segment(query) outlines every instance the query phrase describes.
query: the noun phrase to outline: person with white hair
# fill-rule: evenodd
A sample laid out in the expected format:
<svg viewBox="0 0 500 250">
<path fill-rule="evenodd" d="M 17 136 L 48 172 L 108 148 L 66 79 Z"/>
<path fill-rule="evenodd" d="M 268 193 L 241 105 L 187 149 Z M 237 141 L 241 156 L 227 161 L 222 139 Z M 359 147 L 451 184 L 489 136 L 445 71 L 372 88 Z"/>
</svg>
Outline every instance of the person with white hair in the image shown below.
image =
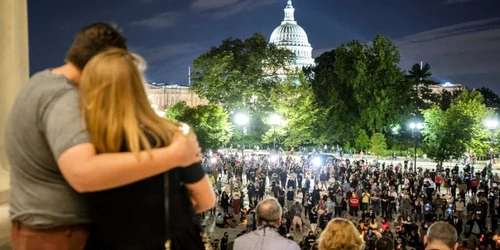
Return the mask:
<svg viewBox="0 0 500 250">
<path fill-rule="evenodd" d="M 256 208 L 256 218 L 258 229 L 237 238 L 236 237 L 233 248 L 235 250 L 253 250 L 276 249 L 297 250 L 301 250 L 297 243 L 282 236 L 277 231 L 282 222 L 282 207 L 276 199 L 271 198 L 261 201 Z"/>
</svg>

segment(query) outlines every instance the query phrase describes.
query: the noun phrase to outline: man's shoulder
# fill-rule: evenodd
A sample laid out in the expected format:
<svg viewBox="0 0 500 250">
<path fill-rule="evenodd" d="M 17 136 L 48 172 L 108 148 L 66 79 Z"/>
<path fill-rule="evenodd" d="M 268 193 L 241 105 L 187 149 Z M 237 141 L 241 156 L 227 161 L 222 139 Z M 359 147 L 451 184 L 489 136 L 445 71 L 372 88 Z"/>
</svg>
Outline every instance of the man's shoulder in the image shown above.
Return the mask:
<svg viewBox="0 0 500 250">
<path fill-rule="evenodd" d="M 38 72 L 31 76 L 28 83 L 29 87 L 57 87 L 67 89 L 77 89 L 76 85 L 71 84 L 71 82 L 65 77 L 61 75 L 54 74 L 48 69 L 46 69 Z M 60 85 L 54 84 L 55 83 L 60 83 Z"/>
<path fill-rule="evenodd" d="M 25 100 L 25 99 L 29 99 L 41 108 L 43 108 L 45 104 L 50 104 L 53 100 L 57 99 L 65 95 L 69 95 L 68 99 L 69 98 L 73 99 L 79 97 L 78 87 L 63 76 L 59 75 L 52 74 L 49 70 L 45 70 L 37 73 L 32 76 L 29 80 L 27 84 L 24 88 L 19 94 L 18 98 Z"/>
<path fill-rule="evenodd" d="M 299 250 L 300 248 L 298 244 L 294 241 L 287 239 L 276 232 L 272 234 L 269 234 L 265 237 L 267 238 L 266 242 L 272 246 L 281 247 L 285 247 L 285 249 L 295 250 Z M 234 250 L 242 249 L 246 249 L 240 247 L 246 246 L 251 242 L 256 242 L 257 239 L 262 237 L 263 236 L 255 232 L 257 231 L 253 231 L 253 232 L 245 234 L 235 239 L 234 244 L 235 247 Z M 270 238 L 271 240 L 268 239 Z"/>
</svg>

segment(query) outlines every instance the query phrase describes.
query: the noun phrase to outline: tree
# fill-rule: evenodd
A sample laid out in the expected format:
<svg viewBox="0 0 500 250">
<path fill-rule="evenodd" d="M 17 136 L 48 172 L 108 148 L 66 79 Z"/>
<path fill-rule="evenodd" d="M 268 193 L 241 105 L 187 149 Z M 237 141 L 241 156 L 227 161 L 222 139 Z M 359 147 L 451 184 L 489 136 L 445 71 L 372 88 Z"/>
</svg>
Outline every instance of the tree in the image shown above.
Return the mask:
<svg viewBox="0 0 500 250">
<path fill-rule="evenodd" d="M 480 93 L 476 91 L 463 91 L 458 97 L 453 100 L 450 106 L 447 110 L 443 110 L 436 105 L 423 112 L 425 120 L 425 125 L 423 131 L 426 152 L 430 158 L 438 162 L 438 165 L 442 166 L 443 162 L 451 158 L 459 158 L 469 149 L 473 151 L 479 151 L 483 150 L 485 141 L 483 141 L 486 132 L 483 123 L 486 118 L 492 114 L 491 110 L 487 109 L 483 103 L 483 99 Z"/>
<path fill-rule="evenodd" d="M 245 40 L 229 38 L 223 41 L 219 47 L 214 47 L 194 60 L 193 64 L 192 83 L 192 90 L 200 96 L 208 99 L 211 103 L 219 104 L 229 111 L 236 111 L 242 109 L 249 109 L 257 110 L 264 113 L 270 110 L 269 103 L 270 93 L 276 84 L 280 82 L 279 74 L 284 68 L 295 60 L 295 55 L 290 51 L 285 49 L 281 49 L 272 44 L 268 44 L 265 36 L 258 33 Z"/>
<path fill-rule="evenodd" d="M 482 95 L 484 99 L 484 103 L 486 106 L 486 107 L 494 109 L 497 113 L 498 112 L 500 111 L 500 99 L 499 95 L 494 92 L 491 89 L 484 87 L 477 89 Z"/>
<path fill-rule="evenodd" d="M 388 131 L 391 124 L 396 124 L 411 112 L 411 100 L 409 90 L 411 86 L 404 79 L 404 73 L 398 66 L 400 59 L 399 50 L 391 40 L 382 36 L 377 36 L 372 43 L 363 44 L 355 40 L 340 46 L 334 50 L 323 54 L 316 60 L 317 66 L 306 71 L 312 80 L 312 85 L 316 101 L 328 114 L 328 125 L 329 130 L 325 132 L 331 134 L 333 140 L 343 140 L 354 141 L 357 133 L 361 128 L 370 134 Z"/>
<path fill-rule="evenodd" d="M 439 105 L 442 110 L 447 110 L 450 106 L 455 98 L 457 98 L 462 92 L 462 90 L 457 90 L 451 91 L 443 90 L 439 101 Z"/>
<path fill-rule="evenodd" d="M 184 118 L 184 115 L 188 113 L 190 109 L 186 102 L 182 101 L 175 104 L 175 105 L 167 109 L 164 116 L 168 119 L 178 121 L 183 121 L 183 120 L 179 118 Z"/>
<path fill-rule="evenodd" d="M 200 146 L 203 150 L 214 149 L 218 149 L 223 147 L 228 144 L 232 134 L 232 129 L 231 125 L 228 121 L 228 114 L 220 107 L 212 104 L 193 107 L 188 107 L 185 102 L 180 102 L 166 110 L 165 117 L 167 118 L 187 123 L 191 126 L 197 135 Z"/>
<path fill-rule="evenodd" d="M 380 133 L 376 133 L 372 135 L 372 137 L 370 143 L 371 144 L 370 151 L 377 156 L 384 156 L 385 153 L 387 149 L 386 139 L 384 135 Z"/>
<path fill-rule="evenodd" d="M 365 130 L 361 130 L 361 128 L 357 133 L 355 144 L 356 149 L 361 151 L 365 150 L 365 151 L 369 149 L 370 145 L 370 139 L 367 134 Z"/>
<path fill-rule="evenodd" d="M 324 131 L 326 117 L 326 113 L 322 112 L 314 102 L 314 94 L 311 86 L 307 81 L 303 72 L 296 75 L 291 75 L 281 84 L 275 87 L 271 93 L 271 103 L 275 110 L 286 122 L 282 128 L 283 144 L 288 147 L 295 147 L 301 145 L 315 144 L 316 145 L 324 145 L 327 141 Z M 272 132 L 272 127 L 264 137 L 270 138 Z"/>
<path fill-rule="evenodd" d="M 423 65 L 416 63 L 412 67 L 408 72 L 405 77 L 405 79 L 412 88 L 414 90 L 412 96 L 411 95 L 413 105 L 415 110 L 415 114 L 423 110 L 430 108 L 431 105 L 438 102 L 439 98 L 439 95 L 433 93 L 430 87 L 439 83 L 429 79 L 433 75 L 430 71 L 430 65 L 427 63 Z"/>
</svg>

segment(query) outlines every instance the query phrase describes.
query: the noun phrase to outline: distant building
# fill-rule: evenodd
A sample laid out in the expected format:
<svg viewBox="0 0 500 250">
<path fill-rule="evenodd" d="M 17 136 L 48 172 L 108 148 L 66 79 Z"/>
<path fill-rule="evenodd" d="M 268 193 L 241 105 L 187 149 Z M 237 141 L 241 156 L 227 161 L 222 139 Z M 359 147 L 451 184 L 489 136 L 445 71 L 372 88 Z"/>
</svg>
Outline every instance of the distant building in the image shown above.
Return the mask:
<svg viewBox="0 0 500 250">
<path fill-rule="evenodd" d="M 465 88 L 460 84 L 452 84 L 448 82 L 447 83 L 435 85 L 430 86 L 432 93 L 440 95 L 444 92 L 443 91 L 453 92 L 462 90 Z"/>
<path fill-rule="evenodd" d="M 146 93 L 151 104 L 158 112 L 162 112 L 176 104 L 182 101 L 186 102 L 188 106 L 192 107 L 200 105 L 204 105 L 208 104 L 208 100 L 202 99 L 195 93 L 186 86 L 172 85 L 156 85 L 146 84 Z"/>
<path fill-rule="evenodd" d="M 315 66 L 315 62 L 312 57 L 312 53 L 313 49 L 310 43 L 309 43 L 307 34 L 301 26 L 299 26 L 295 20 L 294 15 L 295 10 L 292 4 L 292 0 L 288 0 L 285 10 L 285 16 L 283 22 L 272 33 L 270 39 L 270 43 L 275 44 L 280 48 L 284 48 L 290 50 L 296 55 L 296 59 L 295 63 L 290 68 L 296 70 L 301 69 L 304 67 Z"/>
</svg>

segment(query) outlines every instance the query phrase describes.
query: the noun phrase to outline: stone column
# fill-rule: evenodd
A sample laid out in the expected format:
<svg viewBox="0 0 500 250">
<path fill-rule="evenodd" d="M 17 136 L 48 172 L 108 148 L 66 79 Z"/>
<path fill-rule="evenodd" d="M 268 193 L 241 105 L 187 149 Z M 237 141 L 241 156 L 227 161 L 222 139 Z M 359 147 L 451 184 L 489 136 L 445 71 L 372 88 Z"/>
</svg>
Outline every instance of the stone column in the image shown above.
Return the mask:
<svg viewBox="0 0 500 250">
<path fill-rule="evenodd" d="M 29 76 L 28 39 L 28 31 L 27 0 L 0 0 L 0 192 L 5 191 L 8 186 L 8 162 L 6 158 L 5 149 L 8 145 L 5 145 L 4 139 L 5 135 L 5 125 L 9 115 L 9 111 L 18 92 L 27 81 Z M 0 202 L 3 201 L 2 196 L 0 193 Z"/>
</svg>

